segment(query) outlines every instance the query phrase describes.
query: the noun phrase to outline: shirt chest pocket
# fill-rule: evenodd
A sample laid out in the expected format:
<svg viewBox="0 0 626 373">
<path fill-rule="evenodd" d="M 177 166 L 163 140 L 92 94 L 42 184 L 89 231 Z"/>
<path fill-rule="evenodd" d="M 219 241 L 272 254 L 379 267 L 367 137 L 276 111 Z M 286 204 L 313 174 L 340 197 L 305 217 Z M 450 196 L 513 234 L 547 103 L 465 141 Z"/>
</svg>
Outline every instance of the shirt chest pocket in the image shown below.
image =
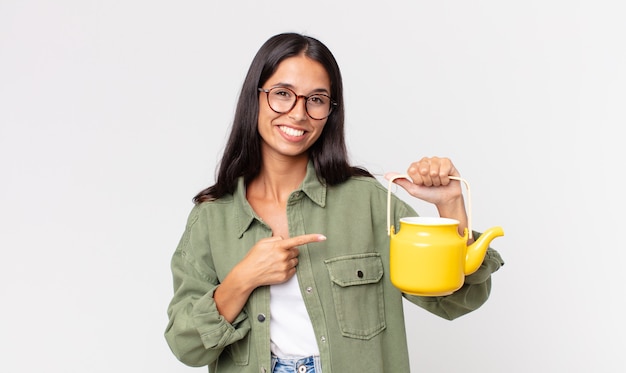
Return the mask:
<svg viewBox="0 0 626 373">
<path fill-rule="evenodd" d="M 370 339 L 385 329 L 385 318 L 382 277 L 384 273 L 382 259 L 378 253 L 365 253 L 334 258 L 325 261 L 332 284 L 332 291 L 334 304 L 339 325 L 343 336 L 359 339 Z"/>
</svg>

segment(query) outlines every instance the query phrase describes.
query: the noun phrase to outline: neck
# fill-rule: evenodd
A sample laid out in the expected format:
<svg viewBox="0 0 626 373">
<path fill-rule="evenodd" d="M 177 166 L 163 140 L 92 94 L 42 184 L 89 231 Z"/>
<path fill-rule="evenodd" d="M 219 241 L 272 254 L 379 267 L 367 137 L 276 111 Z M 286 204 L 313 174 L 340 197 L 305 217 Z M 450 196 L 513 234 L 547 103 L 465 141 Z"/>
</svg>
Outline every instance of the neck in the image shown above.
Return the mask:
<svg viewBox="0 0 626 373">
<path fill-rule="evenodd" d="M 289 196 L 302 182 L 306 174 L 308 161 L 308 157 L 301 157 L 296 159 L 264 159 L 260 173 L 248 186 L 248 197 L 252 197 L 279 203 L 285 203 Z"/>
</svg>

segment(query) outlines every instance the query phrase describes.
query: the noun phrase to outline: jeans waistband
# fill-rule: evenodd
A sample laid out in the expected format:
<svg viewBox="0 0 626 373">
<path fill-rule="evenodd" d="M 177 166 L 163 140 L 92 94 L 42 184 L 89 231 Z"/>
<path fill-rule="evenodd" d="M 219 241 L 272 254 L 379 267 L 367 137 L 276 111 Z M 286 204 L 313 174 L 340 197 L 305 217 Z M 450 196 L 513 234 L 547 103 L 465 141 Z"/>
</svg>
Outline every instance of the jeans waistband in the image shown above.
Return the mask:
<svg viewBox="0 0 626 373">
<path fill-rule="evenodd" d="M 272 373 L 321 373 L 321 364 L 319 356 L 312 356 L 300 358 L 301 357 L 287 358 L 279 358 L 273 355 L 272 356 Z"/>
</svg>

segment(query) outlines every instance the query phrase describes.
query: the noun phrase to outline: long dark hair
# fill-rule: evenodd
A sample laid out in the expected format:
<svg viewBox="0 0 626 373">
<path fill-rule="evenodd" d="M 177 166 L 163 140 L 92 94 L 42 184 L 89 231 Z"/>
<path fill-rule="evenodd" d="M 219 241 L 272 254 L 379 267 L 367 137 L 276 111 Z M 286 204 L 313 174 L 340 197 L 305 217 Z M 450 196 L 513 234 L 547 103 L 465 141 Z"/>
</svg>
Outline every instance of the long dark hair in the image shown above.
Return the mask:
<svg viewBox="0 0 626 373">
<path fill-rule="evenodd" d="M 309 157 L 313 161 L 318 179 L 328 185 L 335 185 L 345 181 L 352 176 L 372 176 L 365 168 L 354 167 L 349 164 L 345 142 L 344 125 L 343 87 L 340 70 L 334 57 L 328 48 L 315 38 L 294 33 L 285 33 L 273 36 L 265 42 L 254 57 L 240 92 L 232 127 L 218 171 L 216 183 L 197 194 L 193 199 L 194 203 L 218 199 L 227 194 L 232 194 L 237 184 L 237 179 L 243 175 L 246 185 L 257 176 L 261 168 L 261 140 L 257 130 L 259 105 L 258 90 L 274 73 L 279 65 L 284 59 L 302 54 L 322 64 L 328 73 L 331 83 L 331 96 L 338 104 L 333 110 L 328 118 L 321 136 L 309 149 Z"/>
</svg>

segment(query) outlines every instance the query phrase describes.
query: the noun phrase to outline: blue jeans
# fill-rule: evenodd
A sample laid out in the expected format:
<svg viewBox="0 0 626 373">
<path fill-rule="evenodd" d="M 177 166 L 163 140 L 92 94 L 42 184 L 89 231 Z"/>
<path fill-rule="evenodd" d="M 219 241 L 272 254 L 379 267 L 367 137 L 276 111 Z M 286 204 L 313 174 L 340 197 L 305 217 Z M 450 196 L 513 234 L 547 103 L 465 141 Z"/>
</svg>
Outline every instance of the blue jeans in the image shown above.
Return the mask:
<svg viewBox="0 0 626 373">
<path fill-rule="evenodd" d="M 317 356 L 313 356 L 304 358 L 288 359 L 282 359 L 272 355 L 272 373 L 321 373 L 321 367 L 320 358 Z"/>
</svg>

